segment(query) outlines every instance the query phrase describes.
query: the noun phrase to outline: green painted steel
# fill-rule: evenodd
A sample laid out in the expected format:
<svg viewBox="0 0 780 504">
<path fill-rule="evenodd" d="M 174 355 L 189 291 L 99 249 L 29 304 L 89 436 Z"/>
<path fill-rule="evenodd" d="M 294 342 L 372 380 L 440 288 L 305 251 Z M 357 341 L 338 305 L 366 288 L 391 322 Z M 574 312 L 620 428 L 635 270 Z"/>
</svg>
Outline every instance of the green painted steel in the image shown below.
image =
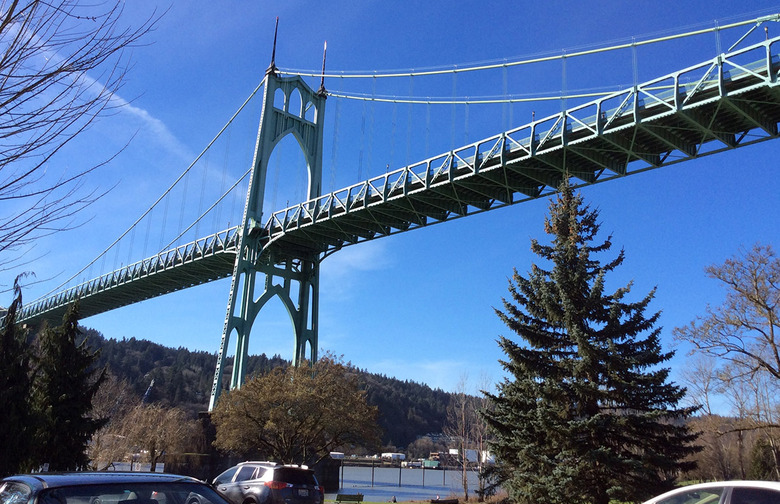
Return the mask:
<svg viewBox="0 0 780 504">
<path fill-rule="evenodd" d="M 232 274 L 236 255 L 239 227 L 236 226 L 134 263 L 71 288 L 40 299 L 25 305 L 19 317 L 20 322 L 35 326 L 43 322 L 60 323 L 68 305 L 79 299 L 81 316 L 85 318 L 158 296 L 228 277 Z"/>
<path fill-rule="evenodd" d="M 320 253 L 307 250 L 298 250 L 263 242 L 261 222 L 268 164 L 274 148 L 282 138 L 291 134 L 296 138 L 306 158 L 309 177 L 308 198 L 317 198 L 321 193 L 323 128 L 326 97 L 325 92 L 315 92 L 299 77 L 278 77 L 272 64 L 265 76 L 263 105 L 253 165 L 233 272 L 228 306 L 208 410 L 213 410 L 222 389 L 223 369 L 230 338 L 235 334 L 236 350 L 230 389 L 240 388 L 244 378 L 250 332 L 254 321 L 265 303 L 277 296 L 288 311 L 293 325 L 295 341 L 293 364 L 297 365 L 308 357 L 312 361 L 317 359 L 317 332 L 319 272 Z M 262 295 L 255 294 L 261 289 L 256 282 L 264 276 Z M 292 110 L 291 103 L 300 103 L 300 109 Z M 301 101 L 291 100 L 296 93 Z"/>
<path fill-rule="evenodd" d="M 549 195 L 556 190 L 565 175 L 574 176 L 574 186 L 593 184 L 776 138 L 780 119 L 780 91 L 777 84 L 779 38 L 774 38 L 616 93 L 446 153 L 274 213 L 263 229 L 263 243 L 328 253 L 349 245 Z"/>
<path fill-rule="evenodd" d="M 266 76 L 265 99 L 243 227 L 224 231 L 144 260 L 85 283 L 26 305 L 19 319 L 32 324 L 60 317 L 68 303 L 79 298 L 84 317 L 228 276 L 233 278 L 229 303 L 211 400 L 212 408 L 221 388 L 222 367 L 230 336 L 237 334 L 237 362 L 230 385 L 240 387 L 250 328 L 261 307 L 274 296 L 279 296 L 291 315 L 296 334 L 294 361 L 301 362 L 307 346 L 316 360 L 319 264 L 322 258 L 342 247 L 550 195 L 566 175 L 574 177 L 575 185 L 594 184 L 779 137 L 780 106 L 779 102 L 780 36 L 704 62 L 392 172 L 329 194 L 321 195 L 322 120 L 326 96 L 323 91 L 313 92 L 299 77 L 279 78 L 271 67 Z M 261 224 L 261 211 L 267 161 L 276 143 L 287 134 L 294 134 L 306 156 L 310 172 L 309 200 L 273 214 Z M 314 110 L 290 111 L 287 98 L 283 107 L 273 107 L 275 93 L 288 97 L 296 89 L 304 106 L 311 103 Z M 254 296 L 258 274 L 265 277 L 262 295 Z M 296 298 L 292 298 L 294 284 L 298 286 Z"/>
</svg>

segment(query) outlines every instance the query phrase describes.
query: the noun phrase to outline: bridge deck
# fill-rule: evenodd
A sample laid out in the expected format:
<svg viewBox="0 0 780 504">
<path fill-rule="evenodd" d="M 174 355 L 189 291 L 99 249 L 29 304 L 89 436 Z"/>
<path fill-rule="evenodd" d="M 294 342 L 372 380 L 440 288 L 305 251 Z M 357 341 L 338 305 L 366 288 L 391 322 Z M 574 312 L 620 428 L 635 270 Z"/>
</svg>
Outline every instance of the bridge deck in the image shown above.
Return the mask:
<svg viewBox="0 0 780 504">
<path fill-rule="evenodd" d="M 345 246 L 545 196 L 555 191 L 565 175 L 574 177 L 575 185 L 592 184 L 775 138 L 780 120 L 780 93 L 778 89 L 778 37 L 627 89 L 410 166 L 274 213 L 261 231 L 261 243 L 265 251 L 273 248 L 296 258 L 305 253 L 328 253 Z M 233 228 L 147 259 L 25 306 L 20 318 L 34 324 L 44 319 L 59 320 L 67 305 L 79 297 L 83 317 L 232 275 L 239 229 Z"/>
<path fill-rule="evenodd" d="M 266 225 L 264 240 L 290 250 L 308 249 L 326 252 L 347 245 L 548 195 L 558 187 L 565 173 L 575 178 L 575 186 L 596 183 L 778 137 L 780 97 L 777 87 L 778 68 L 776 38 L 628 89 L 445 154 L 274 213 Z"/>
<path fill-rule="evenodd" d="M 34 325 L 42 322 L 59 323 L 67 308 L 72 302 L 78 299 L 82 318 L 90 316 L 172 292 L 231 276 L 236 254 L 239 228 L 235 227 L 200 239 L 192 243 L 169 250 L 71 288 L 43 298 L 25 306 L 18 320 Z"/>
</svg>

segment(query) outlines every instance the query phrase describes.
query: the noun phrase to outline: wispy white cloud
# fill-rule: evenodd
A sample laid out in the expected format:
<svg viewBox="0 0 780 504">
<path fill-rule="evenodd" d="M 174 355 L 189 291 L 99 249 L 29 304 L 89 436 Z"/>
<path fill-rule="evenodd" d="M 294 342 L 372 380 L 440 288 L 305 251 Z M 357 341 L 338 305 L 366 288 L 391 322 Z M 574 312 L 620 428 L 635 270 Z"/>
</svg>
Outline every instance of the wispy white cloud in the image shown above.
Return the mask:
<svg viewBox="0 0 780 504">
<path fill-rule="evenodd" d="M 393 256 L 391 252 L 391 248 L 386 240 L 381 239 L 362 243 L 357 246 L 347 247 L 324 260 L 321 265 L 321 276 L 324 294 L 331 296 L 346 296 L 356 282 L 361 281 L 363 276 L 375 271 L 385 270 L 394 266 Z"/>
<path fill-rule="evenodd" d="M 181 142 L 177 138 L 163 122 L 155 117 L 146 110 L 134 105 L 115 93 L 111 98 L 111 106 L 119 107 L 119 109 L 123 115 L 128 115 L 136 120 L 136 123 L 140 123 L 138 129 L 144 133 L 144 140 L 154 142 L 185 162 L 194 159 L 195 155 Z"/>
<path fill-rule="evenodd" d="M 128 115 L 135 119 L 138 124 L 138 130 L 148 134 L 148 139 L 154 142 L 172 154 L 186 161 L 192 160 L 194 156 L 190 150 L 181 142 L 177 138 L 163 122 L 153 116 L 146 110 L 132 104 L 121 96 L 112 92 L 108 98 L 108 109 L 118 111 L 124 115 Z M 41 66 L 41 71 L 63 65 L 67 61 L 57 51 L 41 41 L 37 35 L 28 31 L 24 34 L 31 39 L 37 48 L 36 56 Z M 71 74 L 73 84 L 92 98 L 96 98 L 109 91 L 105 84 L 86 73 Z M 13 23 L 8 29 L 12 37 L 18 36 L 20 27 Z"/>
</svg>

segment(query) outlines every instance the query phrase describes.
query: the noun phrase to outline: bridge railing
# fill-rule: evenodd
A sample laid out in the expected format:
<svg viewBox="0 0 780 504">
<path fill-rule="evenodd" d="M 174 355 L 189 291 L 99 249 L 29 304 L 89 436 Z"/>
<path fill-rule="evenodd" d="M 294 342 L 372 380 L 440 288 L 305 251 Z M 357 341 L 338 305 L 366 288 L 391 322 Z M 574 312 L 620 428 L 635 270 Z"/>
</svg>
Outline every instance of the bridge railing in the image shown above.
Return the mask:
<svg viewBox="0 0 780 504">
<path fill-rule="evenodd" d="M 712 59 L 676 72 L 625 89 L 454 150 L 275 212 L 270 216 L 264 227 L 268 241 L 274 241 L 285 234 L 325 219 L 332 219 L 374 205 L 476 174 L 482 170 L 514 163 L 598 136 L 602 136 L 685 110 L 694 113 L 697 107 L 732 93 L 777 82 L 778 57 L 774 48 L 780 39 L 777 37 L 739 50 L 719 55 Z M 567 172 L 589 183 L 595 182 L 607 168 L 617 176 L 626 175 L 629 163 L 638 160 L 645 162 L 644 169 L 660 166 L 669 161 L 657 154 L 634 152 L 636 159 L 617 162 L 613 159 L 604 161 L 601 172 Z M 529 189 L 527 196 L 536 197 L 546 186 L 554 189 L 567 167 L 555 166 L 559 172 L 553 176 L 538 175 L 538 185 Z M 697 144 L 675 144 L 665 156 L 674 154 L 683 160 L 699 155 Z M 733 141 L 727 136 L 712 132 L 715 137 L 727 144 Z M 767 123 L 764 127 L 770 134 L 775 127 Z"/>
<path fill-rule="evenodd" d="M 173 249 L 163 251 L 154 256 L 144 259 L 51 295 L 45 296 L 25 305 L 19 316 L 19 321 L 24 321 L 75 301 L 142 278 L 147 277 L 166 270 L 213 255 L 236 250 L 238 242 L 240 228 L 236 226 L 177 247 Z"/>
<path fill-rule="evenodd" d="M 383 213 L 382 222 L 375 222 L 371 232 L 390 234 L 393 228 L 400 230 L 428 224 L 428 219 L 443 220 L 454 214 L 458 216 L 468 215 L 467 205 L 476 205 L 481 211 L 494 207 L 489 199 L 460 200 L 453 186 L 478 175 L 494 181 L 502 177 L 496 171 L 534 158 L 543 168 L 538 170 L 523 168 L 521 185 L 515 184 L 510 188 L 532 199 L 554 189 L 565 172 L 589 183 L 626 175 L 630 163 L 644 163 L 637 170 L 633 164 L 631 173 L 676 162 L 669 156 L 687 159 L 701 155 L 706 141 L 717 139 L 728 148 L 748 143 L 735 138 L 735 132 L 697 131 L 698 139 L 667 140 L 671 148 L 662 151 L 638 152 L 630 146 L 615 150 L 620 155 L 599 157 L 598 152 L 588 151 L 593 165 L 572 168 L 551 155 L 578 143 L 585 144 L 597 137 L 621 147 L 620 133 L 635 128 L 641 123 L 674 116 L 688 117 L 701 131 L 707 127 L 694 120 L 698 110 L 725 97 L 736 96 L 752 89 L 777 85 L 778 67 L 777 37 L 712 59 L 679 71 L 639 84 L 462 147 L 273 213 L 264 225 L 262 240 L 264 247 L 287 234 L 325 220 L 337 218 L 394 200 L 396 207 L 410 210 L 396 217 L 391 210 Z M 240 228 L 234 227 L 142 260 L 62 291 L 34 301 L 23 308 L 20 320 L 30 319 L 83 298 L 149 277 L 217 254 L 237 251 Z M 762 117 L 762 112 L 733 100 L 730 106 L 772 137 L 777 136 L 777 123 Z M 453 197 L 427 202 L 424 212 L 413 207 L 420 201 L 408 196 L 433 190 Z M 501 206 L 518 201 L 511 196 L 498 194 Z M 753 130 L 737 132 L 742 138 Z M 723 150 L 717 146 L 705 153 Z"/>
</svg>

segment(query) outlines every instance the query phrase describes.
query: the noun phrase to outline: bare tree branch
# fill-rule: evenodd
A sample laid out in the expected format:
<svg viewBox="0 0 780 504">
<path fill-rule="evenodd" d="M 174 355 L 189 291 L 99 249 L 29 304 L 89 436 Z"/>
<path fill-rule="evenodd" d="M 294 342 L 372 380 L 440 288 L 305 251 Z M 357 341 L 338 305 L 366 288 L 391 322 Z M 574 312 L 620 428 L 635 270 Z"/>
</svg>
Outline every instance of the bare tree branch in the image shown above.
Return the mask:
<svg viewBox="0 0 780 504">
<path fill-rule="evenodd" d="M 695 400 L 706 401 L 708 414 L 713 418 L 710 402 L 716 394 L 730 405 L 734 420 L 708 431 L 718 438 L 737 438 L 740 473 L 730 475 L 725 469 L 720 476 L 744 477 L 744 444 L 749 440 L 753 442 L 761 441 L 773 448 L 780 445 L 780 343 L 777 339 L 780 326 L 780 261 L 772 247 L 756 244 L 751 250 L 741 250 L 738 255 L 725 261 L 722 265 L 713 265 L 706 269 L 707 275 L 721 282 L 727 289 L 726 298 L 720 306 L 713 308 L 708 306 L 705 314 L 684 327 L 673 330 L 676 339 L 693 344 L 693 352 L 701 358 L 682 378 L 687 381 Z M 774 459 L 774 473 L 780 475 L 776 449 L 772 448 Z M 709 444 L 721 451 L 726 449 L 716 439 Z M 756 432 L 756 436 L 746 437 L 749 432 Z"/>
<path fill-rule="evenodd" d="M 0 201 L 3 205 L 0 215 L 0 267 L 13 261 L 12 253 L 18 253 L 41 237 L 77 226 L 76 215 L 105 193 L 84 188 L 84 177 L 107 163 L 110 159 L 71 171 L 57 168 L 55 161 L 64 148 L 93 124 L 97 118 L 115 110 L 125 102 L 116 98 L 130 66 L 124 51 L 138 44 L 140 39 L 153 28 L 159 18 L 154 11 L 140 26 L 133 28 L 121 22 L 125 2 L 110 0 L 102 4 L 83 4 L 75 0 L 44 1 L 40 0 L 0 0 Z"/>
</svg>

